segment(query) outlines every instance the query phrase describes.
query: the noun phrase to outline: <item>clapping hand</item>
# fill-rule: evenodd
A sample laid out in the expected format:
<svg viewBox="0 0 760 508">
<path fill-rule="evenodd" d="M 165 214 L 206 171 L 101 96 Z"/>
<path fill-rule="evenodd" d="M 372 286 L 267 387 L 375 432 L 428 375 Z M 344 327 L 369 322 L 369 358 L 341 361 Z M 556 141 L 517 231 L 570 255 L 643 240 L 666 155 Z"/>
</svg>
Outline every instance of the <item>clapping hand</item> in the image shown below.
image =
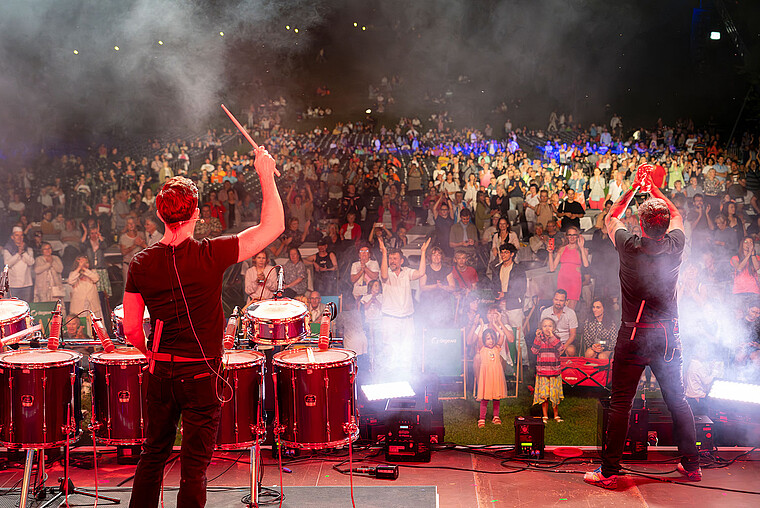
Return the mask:
<svg viewBox="0 0 760 508">
<path fill-rule="evenodd" d="M 423 244 L 421 248 L 421 254 L 422 252 L 423 256 L 431 242 L 431 237 L 428 237 L 426 241 Z M 380 240 L 381 242 L 381 247 L 382 246 L 382 240 Z M 383 250 L 383 247 L 380 248 Z"/>
</svg>

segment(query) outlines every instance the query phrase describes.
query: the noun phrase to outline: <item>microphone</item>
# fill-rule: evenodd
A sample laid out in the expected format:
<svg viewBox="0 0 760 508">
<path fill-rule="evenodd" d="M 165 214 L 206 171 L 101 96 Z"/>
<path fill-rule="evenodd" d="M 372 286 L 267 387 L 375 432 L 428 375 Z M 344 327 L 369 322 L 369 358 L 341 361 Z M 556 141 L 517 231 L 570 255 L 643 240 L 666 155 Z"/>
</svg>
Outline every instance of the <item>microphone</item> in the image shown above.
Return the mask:
<svg viewBox="0 0 760 508">
<path fill-rule="evenodd" d="M 5 298 L 10 295 L 9 280 L 9 274 L 8 276 L 9 269 L 9 265 L 5 265 L 2 275 L 2 286 L 0 290 L 2 293 L 2 297 Z"/>
<path fill-rule="evenodd" d="M 114 352 L 116 348 L 112 342 L 103 324 L 102 318 L 96 317 L 92 311 L 89 311 L 91 316 L 92 322 L 92 327 L 94 330 L 97 337 L 101 343 L 105 352 L 110 353 Z"/>
<path fill-rule="evenodd" d="M 326 306 L 321 319 L 320 329 L 319 334 L 318 347 L 320 351 L 326 351 L 329 347 L 330 322 L 335 319 L 337 312 L 337 308 L 333 302 L 329 302 Z"/>
<path fill-rule="evenodd" d="M 280 265 L 276 265 L 275 267 L 279 269 L 278 276 L 278 284 L 277 289 L 275 295 L 275 299 L 277 299 L 282 298 L 283 294 L 283 285 L 284 271 L 282 266 Z"/>
<path fill-rule="evenodd" d="M 397 465 L 379 465 L 377 466 L 362 466 L 354 468 L 354 472 L 373 476 L 379 479 L 397 480 L 399 472 Z"/>
<path fill-rule="evenodd" d="M 225 330 L 223 342 L 224 349 L 232 349 L 234 346 L 235 336 L 237 335 L 238 325 L 239 308 L 240 307 L 236 306 L 233 311 L 229 319 Z"/>
<path fill-rule="evenodd" d="M 49 350 L 57 350 L 59 345 L 62 323 L 62 303 L 60 299 L 58 299 L 50 324 L 50 331 L 47 346 Z"/>
</svg>

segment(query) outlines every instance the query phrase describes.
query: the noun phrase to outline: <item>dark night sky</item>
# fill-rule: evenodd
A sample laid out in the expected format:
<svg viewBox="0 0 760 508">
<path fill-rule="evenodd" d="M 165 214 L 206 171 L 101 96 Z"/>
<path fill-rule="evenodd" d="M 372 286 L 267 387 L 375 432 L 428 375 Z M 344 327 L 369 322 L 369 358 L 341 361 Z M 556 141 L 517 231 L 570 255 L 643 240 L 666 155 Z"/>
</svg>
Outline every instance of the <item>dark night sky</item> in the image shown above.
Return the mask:
<svg viewBox="0 0 760 508">
<path fill-rule="evenodd" d="M 425 94 L 455 90 L 455 106 L 463 120 L 479 124 L 499 101 L 522 101 L 513 121 L 541 128 L 552 109 L 571 113 L 584 123 L 606 119 L 605 104 L 623 115 L 629 126 L 639 122 L 649 125 L 659 116 L 670 122 L 681 115 L 731 125 L 752 80 L 756 79 L 760 49 L 760 1 L 724 0 L 751 55 L 747 61 L 736 57 L 725 31 L 721 41 L 708 41 L 706 32 L 695 39 L 706 42 L 692 52 L 692 10 L 701 4 L 698 0 L 615 2 L 599 0 L 396 0 L 374 1 L 330 0 L 126 0 L 118 3 L 89 0 L 6 0 L 0 7 L 0 146 L 6 153 L 63 139 L 96 138 L 99 134 L 198 129 L 219 117 L 219 101 L 242 107 L 266 93 L 281 92 L 299 106 L 310 103 L 316 84 L 327 84 L 344 98 L 347 109 L 366 98 L 367 86 L 384 75 L 399 74 L 406 82 L 398 97 L 398 114 L 414 114 Z M 701 2 L 708 15 L 705 28 L 724 29 L 711 0 Z M 318 66 L 314 59 L 319 48 L 324 48 L 329 62 Z M 465 87 L 452 84 L 464 73 L 473 81 Z"/>
</svg>

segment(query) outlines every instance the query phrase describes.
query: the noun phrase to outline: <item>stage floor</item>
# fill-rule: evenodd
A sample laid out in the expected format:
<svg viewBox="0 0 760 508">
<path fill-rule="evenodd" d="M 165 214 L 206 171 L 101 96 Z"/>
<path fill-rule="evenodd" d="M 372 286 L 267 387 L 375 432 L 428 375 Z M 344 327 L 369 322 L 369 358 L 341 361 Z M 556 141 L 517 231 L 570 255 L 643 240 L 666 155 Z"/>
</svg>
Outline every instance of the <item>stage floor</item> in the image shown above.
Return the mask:
<svg viewBox="0 0 760 508">
<path fill-rule="evenodd" d="M 589 451 L 579 458 L 545 471 L 532 469 L 519 472 L 520 464 L 513 462 L 502 468 L 500 458 L 458 451 L 435 451 L 430 463 L 401 467 L 398 479 L 393 481 L 354 476 L 356 506 L 386 508 L 404 507 L 425 508 L 437 506 L 449 508 L 541 506 L 628 507 L 718 506 L 753 507 L 760 505 L 760 496 L 733 491 L 760 491 L 760 452 L 755 452 L 724 468 L 703 470 L 703 482 L 690 485 L 664 483 L 653 478 L 631 475 L 622 479 L 617 491 L 609 491 L 583 484 L 581 473 L 595 468 L 595 452 Z M 344 456 L 330 455 L 285 461 L 284 465 L 292 472 L 284 472 L 282 481 L 286 488 L 283 507 L 334 507 L 351 506 L 349 478 L 332 469 Z M 208 472 L 209 484 L 208 506 L 223 508 L 244 506 L 240 499 L 248 493 L 249 470 L 247 452 L 216 453 Z M 122 507 L 127 504 L 134 466 L 117 465 L 114 451 L 104 453 L 98 460 L 98 482 L 103 494 L 122 499 Z M 650 450 L 648 462 L 628 463 L 626 467 L 658 476 L 675 469 L 674 453 L 668 450 Z M 174 460 L 167 466 L 165 478 L 165 507 L 176 507 L 176 488 L 179 482 L 179 461 Z M 279 490 L 278 468 L 269 450 L 264 450 L 264 475 L 263 486 Z M 94 470 L 71 467 L 71 479 L 78 488 L 93 489 L 95 485 Z M 24 468 L 15 465 L 0 472 L 0 491 L 4 492 L 20 481 Z M 0 508 L 17 506 L 19 496 L 18 491 L 0 496 Z M 53 486 L 63 470 L 57 462 L 48 472 L 48 486 Z M 92 505 L 92 499 L 72 495 L 69 503 L 81 506 Z M 720 458 L 732 459 L 738 452 L 720 450 Z M 676 472 L 659 477 L 681 482 L 682 477 Z M 367 457 L 368 451 L 355 451 L 354 459 Z M 560 460 L 549 450 L 546 455 L 546 461 Z M 28 506 L 39 507 L 42 502 L 33 502 Z M 98 506 L 107 506 L 109 502 L 101 501 Z M 484 471 L 495 471 L 501 474 L 489 474 Z"/>
</svg>

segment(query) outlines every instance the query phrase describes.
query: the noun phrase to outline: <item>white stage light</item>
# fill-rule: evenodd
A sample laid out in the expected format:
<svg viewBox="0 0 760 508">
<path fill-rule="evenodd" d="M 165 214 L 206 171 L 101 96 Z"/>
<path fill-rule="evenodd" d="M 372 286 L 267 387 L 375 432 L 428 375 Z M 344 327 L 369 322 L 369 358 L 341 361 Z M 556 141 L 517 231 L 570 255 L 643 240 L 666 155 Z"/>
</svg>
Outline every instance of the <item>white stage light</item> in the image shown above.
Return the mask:
<svg viewBox="0 0 760 508">
<path fill-rule="evenodd" d="M 114 46 L 114 50 L 117 51 L 121 50 L 120 49 L 120 47 L 118 46 Z"/>
<path fill-rule="evenodd" d="M 365 110 L 366 115 L 367 114 L 371 114 L 372 110 L 370 109 L 366 109 L 368 110 Z"/>
<path fill-rule="evenodd" d="M 715 380 L 708 395 L 709 398 L 745 403 L 760 404 L 760 385 L 755 385 L 722 380 Z"/>
<path fill-rule="evenodd" d="M 720 40 L 721 36 L 721 33 L 718 31 L 712 31 L 710 34 L 710 39 L 713 40 Z"/>
<path fill-rule="evenodd" d="M 399 382 L 383 383 L 377 384 L 365 385 L 361 385 L 362 391 L 369 401 L 395 398 L 410 397 L 414 397 L 415 393 L 410 384 L 406 381 Z"/>
</svg>

